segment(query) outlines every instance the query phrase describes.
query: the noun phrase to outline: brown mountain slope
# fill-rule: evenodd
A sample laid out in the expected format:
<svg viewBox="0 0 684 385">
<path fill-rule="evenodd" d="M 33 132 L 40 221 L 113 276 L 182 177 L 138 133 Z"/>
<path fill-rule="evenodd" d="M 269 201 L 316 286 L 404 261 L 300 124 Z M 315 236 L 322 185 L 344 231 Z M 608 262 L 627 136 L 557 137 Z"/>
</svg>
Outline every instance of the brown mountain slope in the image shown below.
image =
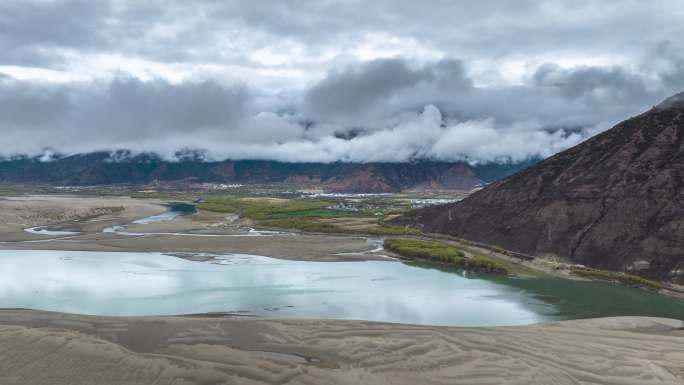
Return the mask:
<svg viewBox="0 0 684 385">
<path fill-rule="evenodd" d="M 50 161 L 43 161 L 38 157 L 15 157 L 7 159 L 0 156 L 0 183 L 32 183 L 68 185 L 144 184 L 154 182 L 197 182 L 259 184 L 294 183 L 319 187 L 329 192 L 382 193 L 410 190 L 468 190 L 484 183 L 496 180 L 528 166 L 535 161 L 503 164 L 494 163 L 472 166 L 462 162 L 447 162 L 420 160 L 402 163 L 346 163 L 342 162 L 328 163 L 293 163 L 263 160 L 238 160 L 206 161 L 196 158 L 188 158 L 171 161 L 152 153 L 133 154 L 128 151 L 123 150 L 115 152 L 100 152 L 59 157 Z"/>
<path fill-rule="evenodd" d="M 611 129 L 524 171 L 492 184 L 461 202 L 421 210 L 404 219 L 429 232 L 445 233 L 476 241 L 497 245 L 520 252 L 535 254 L 553 254 L 591 266 L 615 270 L 637 269 L 641 275 L 684 282 L 684 92 L 672 97 L 649 111 L 619 124 Z"/>
</svg>

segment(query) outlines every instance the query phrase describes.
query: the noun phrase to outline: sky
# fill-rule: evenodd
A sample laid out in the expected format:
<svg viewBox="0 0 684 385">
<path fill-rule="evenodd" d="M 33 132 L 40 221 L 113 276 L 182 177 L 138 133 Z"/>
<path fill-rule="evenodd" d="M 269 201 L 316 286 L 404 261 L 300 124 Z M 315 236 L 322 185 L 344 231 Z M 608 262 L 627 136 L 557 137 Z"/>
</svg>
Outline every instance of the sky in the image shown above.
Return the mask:
<svg viewBox="0 0 684 385">
<path fill-rule="evenodd" d="M 36 155 L 47 161 L 52 155 L 128 149 L 134 152 L 155 152 L 171 160 L 180 152 L 192 151 L 209 159 L 266 159 L 303 162 L 400 162 L 424 159 L 477 163 L 518 161 L 555 154 L 654 106 L 670 95 L 684 91 L 684 0 L 579 0 L 511 1 L 391 0 L 165 1 L 101 0 L 0 0 L 0 156 Z"/>
</svg>

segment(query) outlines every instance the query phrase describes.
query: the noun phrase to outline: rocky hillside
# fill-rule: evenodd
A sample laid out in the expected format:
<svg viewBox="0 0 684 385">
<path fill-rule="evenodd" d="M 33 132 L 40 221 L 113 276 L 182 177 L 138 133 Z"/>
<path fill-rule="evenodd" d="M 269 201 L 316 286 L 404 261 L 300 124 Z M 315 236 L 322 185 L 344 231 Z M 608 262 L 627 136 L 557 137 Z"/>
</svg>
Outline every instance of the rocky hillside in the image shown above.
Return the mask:
<svg viewBox="0 0 684 385">
<path fill-rule="evenodd" d="M 252 184 L 275 183 L 287 183 L 316 186 L 332 192 L 393 192 L 407 190 L 467 190 L 479 185 L 501 178 L 529 165 L 529 163 L 471 166 L 465 163 L 428 162 L 398 163 L 290 163 L 255 160 L 209 162 L 191 158 L 186 158 L 175 161 L 166 161 L 153 154 L 132 155 L 126 152 L 111 153 L 100 152 L 58 158 L 48 161 L 26 157 L 0 160 L 0 183 L 45 183 L 59 185 L 94 185 L 128 183 L 149 183 L 153 181 L 172 181 Z"/>
<path fill-rule="evenodd" d="M 530 254 L 552 254 L 594 267 L 616 270 L 630 270 L 646 276 L 684 283 L 684 93 L 672 97 L 647 112 L 627 120 L 581 144 L 547 159 L 528 169 L 492 184 L 462 201 L 448 206 L 433 207 L 419 211 L 404 219 L 429 232 L 445 233 Z"/>
</svg>

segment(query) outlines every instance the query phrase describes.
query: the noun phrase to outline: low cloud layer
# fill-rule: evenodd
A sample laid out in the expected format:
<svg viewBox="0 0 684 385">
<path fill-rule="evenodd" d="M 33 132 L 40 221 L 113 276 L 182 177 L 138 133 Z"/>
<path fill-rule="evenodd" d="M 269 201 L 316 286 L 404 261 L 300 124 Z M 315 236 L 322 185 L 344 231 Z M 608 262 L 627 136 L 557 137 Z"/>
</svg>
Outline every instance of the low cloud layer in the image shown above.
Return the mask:
<svg viewBox="0 0 684 385">
<path fill-rule="evenodd" d="M 622 2 L 620 6 L 590 0 L 579 5 L 563 1 L 510 3 L 486 0 L 473 7 L 456 3 L 396 3 L 310 2 L 309 8 L 283 2 L 200 2 L 189 8 L 182 2 L 104 2 L 95 7 L 89 1 L 8 1 L 0 4 L 0 155 L 71 153 L 123 149 L 139 152 L 152 151 L 171 159 L 182 149 L 201 149 L 211 159 L 271 159 L 287 161 L 406 161 L 421 159 L 505 162 L 552 155 L 651 107 L 668 96 L 684 90 L 684 51 L 678 39 L 684 29 L 676 20 L 684 15 L 684 9 L 678 1 Z M 57 16 L 63 23 L 48 22 Z"/>
</svg>

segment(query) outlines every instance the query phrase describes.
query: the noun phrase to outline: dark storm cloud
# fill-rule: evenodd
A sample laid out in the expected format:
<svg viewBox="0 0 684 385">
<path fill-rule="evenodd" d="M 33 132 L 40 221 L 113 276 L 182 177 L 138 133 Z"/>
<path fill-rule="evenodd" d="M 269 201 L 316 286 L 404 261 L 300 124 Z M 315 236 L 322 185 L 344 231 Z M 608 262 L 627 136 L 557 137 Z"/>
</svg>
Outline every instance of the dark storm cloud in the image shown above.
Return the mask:
<svg viewBox="0 0 684 385">
<path fill-rule="evenodd" d="M 684 88 L 684 48 L 678 37 L 684 35 L 684 2 L 673 0 L 638 1 L 480 0 L 476 2 L 385 0 L 192 1 L 45 1 L 7 0 L 0 2 L 0 134 L 0 155 L 39 152 L 46 148 L 66 152 L 127 148 L 137 151 L 156 151 L 170 158 L 180 148 L 206 149 L 209 156 L 314 161 L 404 161 L 417 158 L 481 161 L 517 159 L 553 154 L 653 105 Z"/>
<path fill-rule="evenodd" d="M 227 87 L 214 82 L 186 83 L 174 85 L 162 80 L 142 82 L 136 79 L 123 77 L 107 83 L 50 84 L 21 81 L 0 83 L 0 123 L 5 139 L 1 151 L 5 154 L 40 151 L 44 148 L 53 148 L 74 151 L 116 148 L 120 145 L 136 147 L 143 145 L 153 146 L 156 151 L 170 145 L 164 152 L 170 153 L 184 146 L 178 137 L 191 137 L 195 135 L 205 138 L 218 129 L 230 132 L 243 117 L 249 98 L 245 89 L 240 87 Z"/>
<path fill-rule="evenodd" d="M 349 67 L 341 71 L 333 71 L 325 78 L 307 91 L 304 98 L 304 111 L 317 119 L 341 117 L 343 121 L 354 119 L 374 108 L 380 107 L 391 108 L 392 102 L 400 102 L 399 98 L 408 90 L 413 93 L 424 87 L 437 94 L 441 90 L 451 93 L 461 92 L 472 87 L 472 80 L 466 76 L 463 64 L 460 60 L 445 60 L 418 67 L 411 67 L 406 61 L 398 59 L 377 60 L 355 67 Z M 425 103 L 434 103 L 437 95 L 433 93 Z M 398 107 L 416 108 L 416 105 L 406 105 Z"/>
<path fill-rule="evenodd" d="M 304 98 L 306 111 L 316 118 L 326 116 L 329 121 L 339 115 L 347 121 L 359 118 L 371 121 L 397 114 L 405 110 L 415 110 L 429 104 L 436 105 L 445 116 L 462 120 L 490 117 L 505 125 L 521 122 L 532 122 L 544 126 L 572 128 L 579 126 L 592 127 L 601 124 L 609 124 L 639 111 L 677 91 L 670 72 L 642 74 L 617 67 L 582 66 L 565 70 L 554 63 L 545 63 L 537 67 L 526 84 L 477 87 L 460 60 L 447 60 L 415 66 L 394 58 L 394 60 L 380 60 L 340 72 L 334 72 L 308 90 Z"/>
<path fill-rule="evenodd" d="M 0 3 L 0 64 L 41 65 L 60 60 L 60 55 L 53 49 L 68 48 L 93 48 L 104 47 L 107 39 L 102 33 L 101 28 L 110 9 L 109 4 L 105 2 L 100 3 L 91 1 L 74 0 L 59 2 L 4 1 Z"/>
<path fill-rule="evenodd" d="M 533 77 L 536 85 L 544 87 L 552 87 L 558 89 L 561 94 L 567 98 L 574 99 L 585 97 L 592 94 L 598 90 L 611 94 L 605 96 L 620 100 L 641 102 L 640 98 L 648 94 L 644 79 L 634 74 L 627 72 L 621 68 L 617 67 L 608 68 L 590 67 L 567 70 L 561 68 L 557 65 L 548 63 L 541 66 L 535 73 Z"/>
<path fill-rule="evenodd" d="M 36 84 L 29 84 L 21 82 L 0 83 L 0 124 L 3 129 L 3 133 L 24 128 L 43 130 L 49 126 L 56 120 L 64 118 L 71 105 L 70 97 L 63 90 Z"/>
<path fill-rule="evenodd" d="M 95 116 L 89 117 L 96 121 L 104 121 L 106 125 L 119 131 L 131 130 L 131 134 L 138 135 L 141 127 L 153 135 L 159 135 L 180 130 L 187 131 L 197 130 L 228 125 L 235 122 L 241 117 L 247 97 L 244 90 L 239 88 L 227 88 L 213 82 L 187 83 L 172 85 L 162 80 L 142 82 L 132 78 L 115 79 L 104 91 L 82 101 L 79 107 L 85 112 L 92 112 Z"/>
<path fill-rule="evenodd" d="M 49 129 L 50 124 L 65 127 L 76 121 L 91 125 L 81 131 L 95 130 L 109 131 L 134 137 L 142 135 L 154 135 L 195 128 L 199 130 L 210 127 L 223 126 L 241 118 L 246 98 L 245 90 L 238 88 L 227 88 L 213 82 L 191 83 L 173 85 L 161 80 L 144 82 L 131 78 L 118 78 L 107 84 L 48 84 L 24 82 L 12 82 L 0 87 L 0 118 L 5 126 L 15 126 L 30 129 Z"/>
<path fill-rule="evenodd" d="M 684 54 L 682 54 L 682 46 L 668 40 L 659 43 L 647 54 L 651 61 L 650 65 L 655 67 L 663 81 L 672 87 L 678 89 L 684 89 Z"/>
<path fill-rule="evenodd" d="M 421 80 L 422 74 L 409 68 L 404 61 L 396 59 L 372 61 L 358 68 L 348 68 L 341 72 L 333 71 L 323 80 L 308 90 L 305 96 L 305 104 L 315 117 L 322 117 L 328 115 L 346 116 L 359 113 L 378 102 L 391 97 L 396 92 L 414 85 Z"/>
</svg>

